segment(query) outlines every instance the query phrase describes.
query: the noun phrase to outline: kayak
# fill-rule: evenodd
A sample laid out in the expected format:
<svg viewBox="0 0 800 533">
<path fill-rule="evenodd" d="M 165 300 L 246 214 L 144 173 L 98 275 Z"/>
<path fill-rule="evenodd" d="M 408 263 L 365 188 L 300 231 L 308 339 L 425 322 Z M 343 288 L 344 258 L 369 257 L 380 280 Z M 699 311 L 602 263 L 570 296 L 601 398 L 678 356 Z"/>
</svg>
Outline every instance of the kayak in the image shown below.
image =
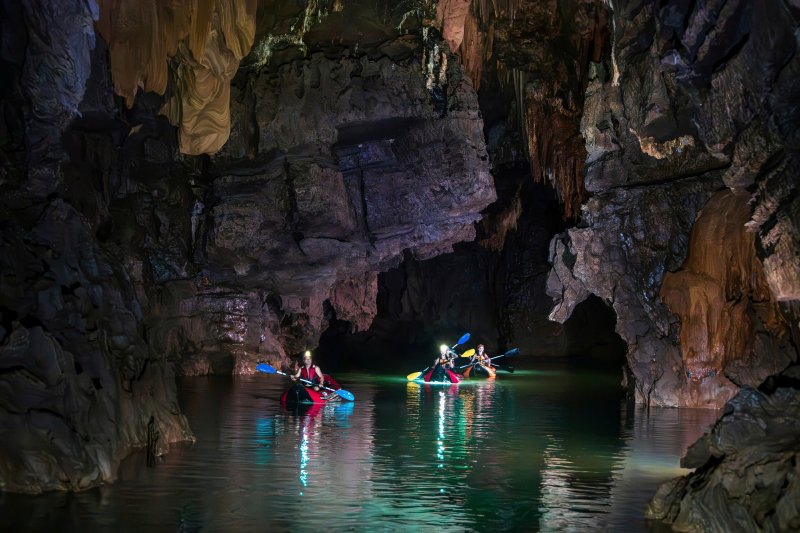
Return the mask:
<svg viewBox="0 0 800 533">
<path fill-rule="evenodd" d="M 495 369 L 481 363 L 476 364 L 466 368 L 462 374 L 466 377 L 487 377 L 487 378 L 496 376 L 496 371 Z"/>
<path fill-rule="evenodd" d="M 438 366 L 421 376 L 425 383 L 432 384 L 457 384 L 460 380 L 459 376 L 450 370 L 441 366 Z"/>
<path fill-rule="evenodd" d="M 340 398 L 334 393 L 323 389 L 316 391 L 309 387 L 296 383 L 293 387 L 284 392 L 280 400 L 283 405 L 302 404 L 323 404 Z M 341 389 L 338 383 L 329 376 L 324 374 L 326 386 L 332 389 L 337 390 Z"/>
</svg>

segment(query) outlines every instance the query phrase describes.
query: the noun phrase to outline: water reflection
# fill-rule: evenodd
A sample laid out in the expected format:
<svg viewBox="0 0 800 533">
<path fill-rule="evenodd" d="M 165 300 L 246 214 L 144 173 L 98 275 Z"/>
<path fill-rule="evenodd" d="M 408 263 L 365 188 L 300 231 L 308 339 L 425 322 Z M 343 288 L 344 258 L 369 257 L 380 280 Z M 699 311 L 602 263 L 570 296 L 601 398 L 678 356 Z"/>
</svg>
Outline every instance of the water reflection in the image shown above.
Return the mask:
<svg viewBox="0 0 800 533">
<path fill-rule="evenodd" d="M 618 399 L 617 378 L 557 370 L 518 372 L 511 378 L 488 381 L 473 380 L 458 386 L 421 385 L 398 379 L 358 375 L 340 376 L 359 401 L 330 403 L 309 408 L 283 409 L 276 400 L 287 383 L 261 376 L 231 379 L 195 378 L 180 381 L 180 402 L 199 440 L 192 446 L 177 446 L 150 470 L 139 452 L 122 462 L 117 484 L 76 494 L 51 494 L 40 497 L 0 494 L 0 530 L 135 531 L 318 531 L 322 530 L 385 531 L 430 530 L 645 531 L 642 510 L 659 483 L 681 473 L 677 463 L 684 450 L 716 416 L 716 412 L 627 408 Z"/>
</svg>

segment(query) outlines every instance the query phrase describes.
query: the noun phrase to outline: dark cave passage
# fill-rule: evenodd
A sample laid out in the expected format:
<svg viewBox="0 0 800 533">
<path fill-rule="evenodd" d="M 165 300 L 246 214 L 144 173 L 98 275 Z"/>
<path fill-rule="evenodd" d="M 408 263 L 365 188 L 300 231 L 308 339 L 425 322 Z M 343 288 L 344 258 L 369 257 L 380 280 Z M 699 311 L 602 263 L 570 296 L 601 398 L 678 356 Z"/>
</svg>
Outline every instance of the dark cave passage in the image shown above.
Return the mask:
<svg viewBox="0 0 800 533">
<path fill-rule="evenodd" d="M 617 319 L 616 314 L 612 308 L 600 298 L 591 294 L 587 299 L 576 306 L 571 316 L 564 324 L 564 334 L 567 339 L 569 357 L 592 363 L 597 365 L 612 366 L 617 370 L 626 362 L 627 345 L 615 330 Z"/>
<path fill-rule="evenodd" d="M 328 372 L 366 371 L 399 375 L 407 368 L 411 371 L 417 366 L 425 367 L 433 359 L 442 343 L 453 343 L 462 333 L 470 332 L 471 338 L 466 345 L 457 349 L 460 353 L 479 344 L 487 344 L 483 338 L 466 327 L 453 326 L 432 330 L 423 319 L 414 321 L 406 320 L 388 330 L 379 328 L 386 323 L 376 318 L 376 326 L 365 332 L 353 333 L 351 323 L 335 318 L 335 312 L 330 318 L 330 324 L 321 337 L 319 347 L 313 352 L 317 362 Z M 627 364 L 626 356 L 627 346 L 615 330 L 616 315 L 611 307 L 598 297 L 591 295 L 576 307 L 570 319 L 566 321 L 559 336 L 564 348 L 548 355 L 534 354 L 523 351 L 512 363 L 518 367 L 552 363 L 568 367 L 574 364 L 591 367 L 595 371 L 603 373 L 620 374 L 621 368 Z M 492 357 L 516 346 L 508 345 L 498 349 L 488 350 Z M 490 330 L 484 326 L 483 331 Z"/>
</svg>

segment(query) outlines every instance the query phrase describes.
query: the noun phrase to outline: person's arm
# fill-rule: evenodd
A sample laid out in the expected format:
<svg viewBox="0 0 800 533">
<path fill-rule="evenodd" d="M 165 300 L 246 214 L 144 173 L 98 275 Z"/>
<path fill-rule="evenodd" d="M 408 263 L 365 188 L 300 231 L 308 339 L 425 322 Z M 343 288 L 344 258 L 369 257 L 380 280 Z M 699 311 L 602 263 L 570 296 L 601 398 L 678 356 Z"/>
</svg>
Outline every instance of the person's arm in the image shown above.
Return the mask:
<svg viewBox="0 0 800 533">
<path fill-rule="evenodd" d="M 316 368 L 316 372 L 319 379 L 320 385 L 323 385 L 324 383 L 324 377 L 323 373 L 320 368 L 320 367 L 317 366 Z"/>
<path fill-rule="evenodd" d="M 293 381 L 295 381 L 300 377 L 302 369 L 302 367 L 301 366 L 293 376 L 290 376 Z"/>
</svg>

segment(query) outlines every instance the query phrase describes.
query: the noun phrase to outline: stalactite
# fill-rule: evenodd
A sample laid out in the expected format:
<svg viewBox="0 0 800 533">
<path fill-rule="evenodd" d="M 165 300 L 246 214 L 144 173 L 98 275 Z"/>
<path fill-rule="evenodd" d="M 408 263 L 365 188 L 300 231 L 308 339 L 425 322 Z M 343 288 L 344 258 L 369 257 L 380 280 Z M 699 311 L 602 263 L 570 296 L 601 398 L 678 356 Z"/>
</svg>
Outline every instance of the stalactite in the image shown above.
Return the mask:
<svg viewBox="0 0 800 533">
<path fill-rule="evenodd" d="M 661 298 L 681 320 L 680 342 L 683 360 L 687 370 L 687 377 L 697 382 L 709 375 L 718 375 L 733 359 L 749 356 L 753 343 L 757 317 L 771 334 L 780 337 L 789 336 L 789 331 L 765 280 L 762 264 L 756 256 L 753 234 L 744 228 L 750 217 L 749 194 L 726 189 L 713 196 L 703 209 L 692 230 L 687 258 L 679 272 L 665 274 L 660 293 Z"/>
<path fill-rule="evenodd" d="M 505 17 L 513 22 L 522 2 L 521 0 L 474 0 L 474 6 L 475 10 L 485 25 L 488 24 L 491 17 L 501 18 Z"/>
<path fill-rule="evenodd" d="M 524 86 L 524 99 L 526 140 L 532 175 L 536 181 L 544 181 L 554 187 L 563 207 L 563 216 L 567 219 L 574 218 L 579 214 L 581 205 L 588 197 L 584 182 L 584 164 L 586 157 L 585 144 L 582 137 L 574 133 L 579 112 L 571 101 L 565 106 L 562 98 L 556 96 L 553 89 L 540 83 L 530 83 Z"/>
<path fill-rule="evenodd" d="M 527 150 L 527 134 L 525 111 L 525 87 L 532 78 L 528 72 L 515 68 L 508 68 L 501 62 L 497 60 L 497 76 L 500 84 L 505 90 L 509 85 L 513 88 L 515 96 L 515 108 L 514 123 L 524 141 L 523 145 Z"/>
<path fill-rule="evenodd" d="M 473 82 L 473 85 L 477 91 L 480 86 L 483 67 L 485 62 L 491 54 L 492 41 L 490 31 L 482 31 L 479 19 L 474 13 L 470 12 L 465 18 L 464 37 L 460 49 L 459 54 L 461 58 L 461 62 Z"/>
<path fill-rule="evenodd" d="M 100 16 L 96 24 L 98 31 L 108 43 L 115 91 L 125 98 L 128 106 L 132 105 L 139 87 L 161 94 L 166 92 L 170 61 L 175 85 L 171 97 L 162 111 L 173 124 L 180 127 L 180 147 L 182 152 L 189 154 L 214 153 L 224 144 L 230 131 L 229 100 L 230 81 L 235 73 L 240 60 L 250 51 L 255 34 L 256 0 L 181 0 L 173 3 L 141 2 L 134 0 L 99 0 Z"/>
</svg>

